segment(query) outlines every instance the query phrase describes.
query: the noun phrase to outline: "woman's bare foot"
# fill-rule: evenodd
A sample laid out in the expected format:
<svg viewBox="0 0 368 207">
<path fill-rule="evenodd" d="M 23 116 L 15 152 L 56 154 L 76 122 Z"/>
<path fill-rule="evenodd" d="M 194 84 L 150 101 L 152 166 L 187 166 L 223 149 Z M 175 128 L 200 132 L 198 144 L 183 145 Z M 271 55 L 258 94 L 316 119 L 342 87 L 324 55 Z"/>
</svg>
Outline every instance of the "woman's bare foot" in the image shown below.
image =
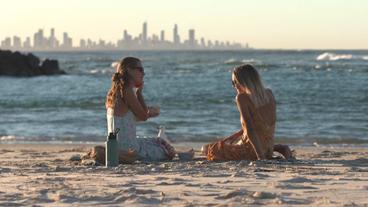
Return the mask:
<svg viewBox="0 0 368 207">
<path fill-rule="evenodd" d="M 285 159 L 289 159 L 293 158 L 292 152 L 289 147 L 290 146 L 286 145 L 276 144 L 278 145 L 274 145 L 274 151 L 278 152 L 283 155 Z"/>
<path fill-rule="evenodd" d="M 192 160 L 194 157 L 194 153 L 195 155 L 194 149 L 189 149 L 191 150 L 180 152 L 177 153 L 177 154 L 179 158 L 179 160 L 186 161 Z"/>
<path fill-rule="evenodd" d="M 201 154 L 205 156 L 207 156 L 209 144 L 205 145 L 203 145 L 201 149 Z"/>
</svg>

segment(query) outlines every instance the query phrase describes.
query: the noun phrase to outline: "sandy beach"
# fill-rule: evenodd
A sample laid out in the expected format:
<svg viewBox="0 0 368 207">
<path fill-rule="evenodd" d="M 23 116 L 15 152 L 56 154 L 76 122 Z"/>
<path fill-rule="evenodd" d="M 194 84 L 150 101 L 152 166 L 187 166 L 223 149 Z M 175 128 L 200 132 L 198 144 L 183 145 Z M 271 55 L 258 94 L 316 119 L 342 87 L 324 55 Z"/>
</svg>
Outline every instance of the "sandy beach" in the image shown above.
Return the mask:
<svg viewBox="0 0 368 207">
<path fill-rule="evenodd" d="M 363 147 L 292 147 L 295 151 L 297 159 L 292 161 L 280 160 L 269 160 L 253 162 L 245 161 L 217 162 L 208 162 L 196 152 L 196 159 L 187 162 L 176 160 L 171 162 L 127 164 L 112 168 L 97 166 L 91 161 L 78 162 L 78 155 L 82 155 L 93 145 L 57 144 L 0 144 L 0 206 L 115 206 L 241 206 L 246 205 L 255 206 L 259 205 L 280 206 L 368 206 L 368 149 Z M 200 145 L 193 144 L 198 151 Z"/>
</svg>

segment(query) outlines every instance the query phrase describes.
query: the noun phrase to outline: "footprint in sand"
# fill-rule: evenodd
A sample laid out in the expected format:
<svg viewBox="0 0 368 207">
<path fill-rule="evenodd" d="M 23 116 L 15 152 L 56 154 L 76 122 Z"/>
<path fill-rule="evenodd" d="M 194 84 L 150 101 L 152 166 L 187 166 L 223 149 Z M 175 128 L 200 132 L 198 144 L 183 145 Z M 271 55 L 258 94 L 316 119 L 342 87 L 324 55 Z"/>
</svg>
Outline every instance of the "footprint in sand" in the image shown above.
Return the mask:
<svg viewBox="0 0 368 207">
<path fill-rule="evenodd" d="M 142 194 L 151 194 L 158 193 L 158 191 L 150 190 L 141 189 L 137 189 L 133 187 L 129 188 L 125 190 L 123 190 L 123 193 L 127 193 Z"/>
<path fill-rule="evenodd" d="M 311 189 L 311 190 L 315 189 L 319 189 L 320 188 L 309 186 L 297 185 L 293 184 L 295 185 L 287 184 L 280 184 L 276 186 L 276 188 L 287 189 L 293 190 L 293 189 L 297 190 L 298 189 Z"/>
<path fill-rule="evenodd" d="M 218 196 L 214 198 L 218 199 L 222 199 L 220 200 L 226 199 L 230 199 L 236 197 L 244 197 L 244 196 L 255 199 L 273 199 L 277 197 L 277 195 L 273 193 L 267 192 L 258 191 L 254 192 L 245 190 L 234 190 L 236 191 L 231 191 L 229 192 L 223 196 Z"/>
<path fill-rule="evenodd" d="M 202 185 L 195 183 L 194 183 L 186 183 L 185 186 L 188 187 L 197 187 Z"/>
<path fill-rule="evenodd" d="M 314 202 L 310 199 L 304 199 L 294 198 L 283 197 L 279 198 L 275 198 L 273 203 L 280 205 L 284 204 L 295 205 L 306 205 L 311 204 Z"/>
<path fill-rule="evenodd" d="M 151 205 L 157 205 L 161 204 L 162 200 L 161 199 L 153 198 L 149 198 L 141 196 L 139 196 L 133 199 L 129 199 L 124 202 L 124 203 L 129 204 L 133 204 L 135 205 L 137 204 L 148 205 L 146 206 Z"/>
<path fill-rule="evenodd" d="M 228 199 L 239 196 L 246 196 L 251 194 L 252 193 L 246 190 L 234 190 L 236 191 L 231 191 L 227 193 L 224 195 L 218 196 L 214 198 L 217 199 L 223 200 Z"/>
<path fill-rule="evenodd" d="M 1 151 L 0 149 L 0 154 L 4 154 L 10 152 L 16 152 L 13 150 L 2 149 Z"/>
<path fill-rule="evenodd" d="M 273 199 L 277 197 L 277 195 L 273 193 L 266 192 L 256 191 L 258 192 L 254 192 L 252 195 L 253 198 L 262 199 Z"/>
<path fill-rule="evenodd" d="M 269 175 L 262 173 L 255 173 L 256 178 L 259 179 L 264 179 L 270 177 Z"/>
<path fill-rule="evenodd" d="M 315 181 L 302 177 L 296 177 L 291 179 L 290 179 L 282 181 L 282 182 L 291 183 L 311 183 L 315 182 Z"/>
<path fill-rule="evenodd" d="M 0 166 L 0 174 L 3 173 L 7 173 L 11 171 L 11 169 L 9 168 L 1 168 Z"/>
</svg>

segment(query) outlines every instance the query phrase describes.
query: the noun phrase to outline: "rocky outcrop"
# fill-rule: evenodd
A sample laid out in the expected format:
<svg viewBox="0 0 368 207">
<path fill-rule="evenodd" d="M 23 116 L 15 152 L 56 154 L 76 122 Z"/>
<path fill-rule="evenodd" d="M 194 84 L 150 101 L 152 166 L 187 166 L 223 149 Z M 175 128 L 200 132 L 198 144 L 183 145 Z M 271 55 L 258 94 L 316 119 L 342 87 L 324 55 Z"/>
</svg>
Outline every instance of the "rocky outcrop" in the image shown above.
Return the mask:
<svg viewBox="0 0 368 207">
<path fill-rule="evenodd" d="M 12 52 L 8 50 L 4 51 L 5 50 L 0 50 L 0 76 L 12 76 L 29 77 L 43 75 L 52 75 L 65 74 L 65 71 L 59 69 L 59 65 L 57 60 L 52 60 L 46 59 L 41 63 L 40 59 L 31 53 L 26 54 L 22 54 L 19 52 Z"/>
</svg>

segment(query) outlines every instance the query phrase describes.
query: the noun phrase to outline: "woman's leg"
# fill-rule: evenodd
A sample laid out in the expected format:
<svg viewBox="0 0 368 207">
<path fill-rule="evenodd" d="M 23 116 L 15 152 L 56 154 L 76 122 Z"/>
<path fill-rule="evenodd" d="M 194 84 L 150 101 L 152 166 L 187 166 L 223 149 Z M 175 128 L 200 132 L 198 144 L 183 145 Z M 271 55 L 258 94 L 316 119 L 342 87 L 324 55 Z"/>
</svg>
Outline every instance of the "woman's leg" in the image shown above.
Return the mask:
<svg viewBox="0 0 368 207">
<path fill-rule="evenodd" d="M 164 148 L 169 160 L 171 160 L 175 157 L 176 151 L 174 147 L 165 140 L 160 138 L 157 138 L 157 142 Z"/>
<path fill-rule="evenodd" d="M 239 144 L 229 144 L 226 142 L 222 140 L 215 143 L 211 144 L 208 145 L 207 156 L 207 160 L 214 161 L 221 161 L 240 160 L 257 160 L 257 157 L 254 151 L 250 145 L 245 143 Z"/>
<path fill-rule="evenodd" d="M 105 165 L 105 147 L 101 146 L 96 146 L 92 148 L 87 154 L 82 157 L 82 159 L 92 159 L 96 161 L 98 163 L 102 165 Z"/>
<path fill-rule="evenodd" d="M 138 156 L 135 150 L 128 149 L 130 150 L 126 151 L 120 150 L 119 153 L 119 163 L 122 164 L 130 164 L 136 161 L 137 159 L 138 161 Z"/>
<path fill-rule="evenodd" d="M 241 131 L 236 132 L 233 134 L 227 137 L 223 138 L 218 141 L 208 144 L 202 146 L 201 150 L 201 154 L 205 156 L 207 156 L 209 147 L 212 144 L 214 144 L 218 142 L 225 142 L 230 145 L 237 144 L 238 142 L 241 138 L 243 131 L 244 130 L 239 130 Z"/>
<path fill-rule="evenodd" d="M 98 164 L 105 165 L 105 147 L 103 146 L 95 146 L 85 155 L 81 158 L 84 159 L 91 159 L 95 160 Z M 119 163 L 121 164 L 132 163 L 138 159 L 138 157 L 136 151 L 132 150 L 129 149 L 128 151 L 120 150 L 119 153 Z"/>
</svg>

